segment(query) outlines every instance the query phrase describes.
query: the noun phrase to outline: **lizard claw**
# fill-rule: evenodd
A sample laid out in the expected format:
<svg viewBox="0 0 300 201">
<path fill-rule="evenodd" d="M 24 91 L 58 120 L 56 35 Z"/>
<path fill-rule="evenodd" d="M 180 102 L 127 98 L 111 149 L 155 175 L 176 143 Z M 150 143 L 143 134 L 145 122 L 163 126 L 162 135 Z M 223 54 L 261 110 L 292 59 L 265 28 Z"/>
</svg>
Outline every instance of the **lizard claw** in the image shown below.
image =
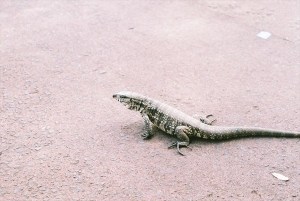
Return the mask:
<svg viewBox="0 0 300 201">
<path fill-rule="evenodd" d="M 193 149 L 189 147 L 186 142 L 179 142 L 178 141 L 174 142 L 170 147 L 169 145 L 168 149 L 175 147 L 177 148 L 178 153 L 182 155 L 183 157 L 184 155 L 180 150 L 180 146 L 183 146 L 192 150 Z"/>
<path fill-rule="evenodd" d="M 143 139 L 147 139 L 150 138 L 151 135 L 147 132 L 146 132 L 141 135 Z"/>
<path fill-rule="evenodd" d="M 211 125 L 217 120 L 215 119 L 211 120 L 207 118 L 212 117 L 214 116 L 212 114 L 208 114 L 210 115 L 206 115 L 205 117 L 200 117 L 200 121 L 205 124 L 210 125 Z"/>
</svg>

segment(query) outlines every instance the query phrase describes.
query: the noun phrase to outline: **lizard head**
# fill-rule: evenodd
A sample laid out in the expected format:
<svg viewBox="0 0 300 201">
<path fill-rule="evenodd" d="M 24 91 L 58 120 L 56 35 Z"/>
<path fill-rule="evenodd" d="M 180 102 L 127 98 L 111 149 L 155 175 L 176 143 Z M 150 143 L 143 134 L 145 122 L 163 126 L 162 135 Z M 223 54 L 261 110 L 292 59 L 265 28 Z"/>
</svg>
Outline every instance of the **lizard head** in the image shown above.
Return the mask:
<svg viewBox="0 0 300 201">
<path fill-rule="evenodd" d="M 122 92 L 117 93 L 113 95 L 114 100 L 115 99 L 127 107 L 128 109 L 133 110 L 139 111 L 141 112 L 144 108 L 145 110 L 145 104 L 144 100 L 147 98 L 143 96 L 136 93 L 126 91 L 122 91 Z"/>
</svg>

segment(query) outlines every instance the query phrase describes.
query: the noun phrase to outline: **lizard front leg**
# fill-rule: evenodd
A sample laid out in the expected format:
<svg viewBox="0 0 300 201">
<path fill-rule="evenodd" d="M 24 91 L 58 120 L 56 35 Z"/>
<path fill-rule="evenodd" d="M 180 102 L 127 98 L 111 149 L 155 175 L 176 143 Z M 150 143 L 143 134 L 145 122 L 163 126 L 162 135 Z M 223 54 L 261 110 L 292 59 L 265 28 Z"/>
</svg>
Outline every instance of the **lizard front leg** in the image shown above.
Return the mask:
<svg viewBox="0 0 300 201">
<path fill-rule="evenodd" d="M 169 147 L 169 148 L 176 147 L 177 147 L 178 153 L 181 153 L 179 154 L 184 155 L 180 150 L 181 145 L 182 146 L 192 149 L 188 146 L 189 144 L 189 139 L 188 134 L 192 132 L 191 131 L 187 126 L 177 126 L 175 130 L 175 134 L 178 140 Z"/>
<path fill-rule="evenodd" d="M 143 113 L 141 114 L 143 118 L 145 123 L 145 127 L 146 131 L 141 135 L 143 138 L 144 139 L 150 138 L 152 134 L 152 130 L 151 123 L 147 114 L 145 113 Z"/>
</svg>

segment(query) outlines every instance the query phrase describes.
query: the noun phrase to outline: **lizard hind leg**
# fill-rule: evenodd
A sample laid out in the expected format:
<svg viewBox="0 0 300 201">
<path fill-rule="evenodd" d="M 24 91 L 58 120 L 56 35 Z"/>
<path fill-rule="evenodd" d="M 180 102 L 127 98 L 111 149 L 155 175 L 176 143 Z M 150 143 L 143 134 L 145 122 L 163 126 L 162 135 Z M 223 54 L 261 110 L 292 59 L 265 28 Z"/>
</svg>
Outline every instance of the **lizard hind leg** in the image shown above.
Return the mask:
<svg viewBox="0 0 300 201">
<path fill-rule="evenodd" d="M 175 130 L 175 134 L 178 140 L 175 142 L 169 147 L 168 148 L 176 147 L 179 154 L 184 155 L 180 150 L 180 147 L 185 147 L 191 149 L 188 145 L 189 145 L 189 140 L 188 133 L 190 133 L 191 132 L 189 128 L 186 126 L 177 126 Z"/>
</svg>

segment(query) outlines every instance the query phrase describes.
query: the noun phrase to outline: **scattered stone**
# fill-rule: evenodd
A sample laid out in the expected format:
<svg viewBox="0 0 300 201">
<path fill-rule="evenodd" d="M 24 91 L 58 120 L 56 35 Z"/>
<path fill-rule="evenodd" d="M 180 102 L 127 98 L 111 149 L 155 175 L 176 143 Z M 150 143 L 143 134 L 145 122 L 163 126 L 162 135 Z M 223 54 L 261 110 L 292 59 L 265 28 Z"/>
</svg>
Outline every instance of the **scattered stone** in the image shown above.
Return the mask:
<svg viewBox="0 0 300 201">
<path fill-rule="evenodd" d="M 289 178 L 284 176 L 285 175 L 282 175 L 278 173 L 272 173 L 272 175 L 280 180 L 287 181 L 289 180 Z"/>
<path fill-rule="evenodd" d="M 41 150 L 41 147 L 36 147 L 35 150 L 37 151 Z"/>
<path fill-rule="evenodd" d="M 271 33 L 263 31 L 261 31 L 261 32 L 257 34 L 257 36 L 264 39 L 268 39 L 271 35 Z"/>
<path fill-rule="evenodd" d="M 14 191 L 14 194 L 18 193 L 20 189 L 18 186 Z"/>
</svg>

